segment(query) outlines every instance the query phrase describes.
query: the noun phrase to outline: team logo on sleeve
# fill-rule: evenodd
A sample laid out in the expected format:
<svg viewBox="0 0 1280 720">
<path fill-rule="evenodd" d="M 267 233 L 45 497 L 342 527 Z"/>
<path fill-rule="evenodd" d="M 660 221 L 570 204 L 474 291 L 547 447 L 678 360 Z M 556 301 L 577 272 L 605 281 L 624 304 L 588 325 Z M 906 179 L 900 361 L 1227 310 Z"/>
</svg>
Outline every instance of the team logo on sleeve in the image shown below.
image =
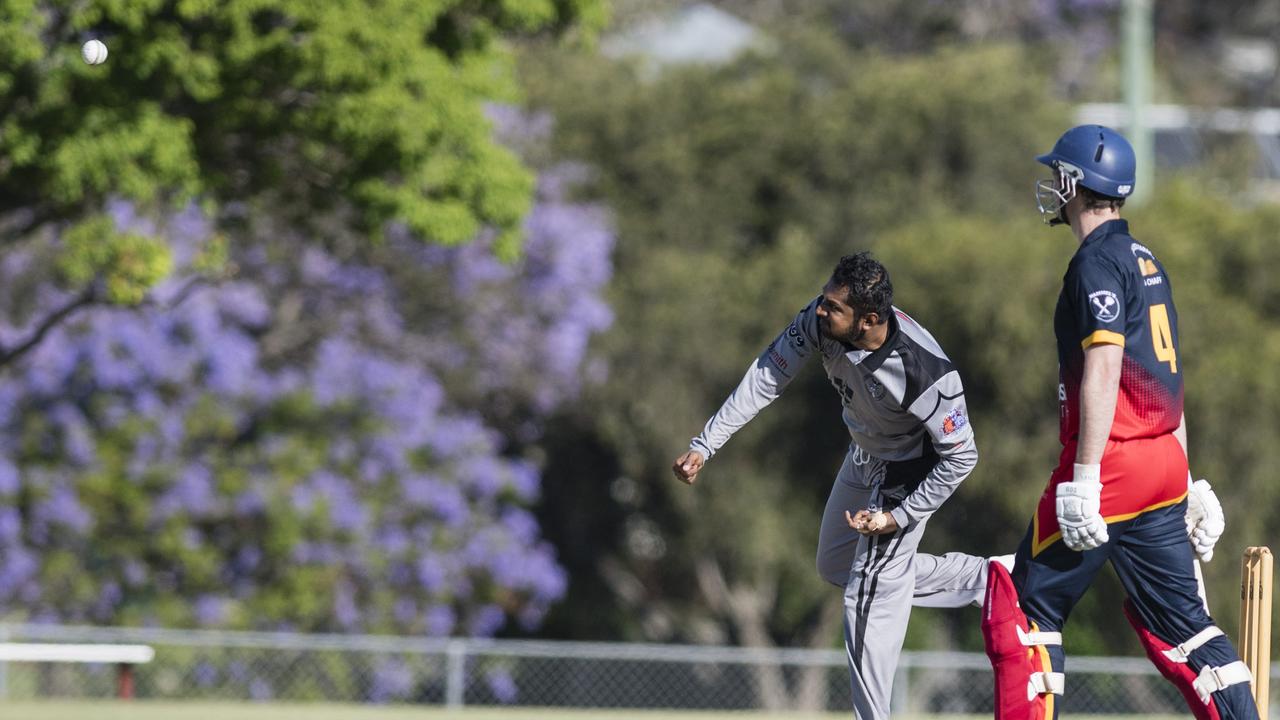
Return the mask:
<svg viewBox="0 0 1280 720">
<path fill-rule="evenodd" d="M 1116 294 L 1108 290 L 1101 290 L 1089 294 L 1089 302 L 1092 313 L 1097 320 L 1106 323 L 1114 321 L 1119 317 L 1120 307 Z"/>
<path fill-rule="evenodd" d="M 968 422 L 966 415 L 961 407 L 954 408 L 944 416 L 941 429 L 944 436 L 950 435 L 966 426 Z"/>
<path fill-rule="evenodd" d="M 803 348 L 805 345 L 805 339 L 794 322 L 788 327 L 787 334 L 790 344 L 797 349 Z"/>
</svg>

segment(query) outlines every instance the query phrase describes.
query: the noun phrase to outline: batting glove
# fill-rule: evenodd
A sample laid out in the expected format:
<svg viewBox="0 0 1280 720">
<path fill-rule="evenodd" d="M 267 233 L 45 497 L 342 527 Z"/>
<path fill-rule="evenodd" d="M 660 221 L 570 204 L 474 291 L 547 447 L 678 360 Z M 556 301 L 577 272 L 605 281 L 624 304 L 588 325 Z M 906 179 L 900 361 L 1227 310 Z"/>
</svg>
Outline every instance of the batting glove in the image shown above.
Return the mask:
<svg viewBox="0 0 1280 720">
<path fill-rule="evenodd" d="M 1096 548 L 1108 541 L 1107 526 L 1100 513 L 1100 495 L 1102 487 L 1100 480 L 1100 466 L 1075 464 L 1073 481 L 1059 484 L 1056 490 L 1055 509 L 1064 542 L 1070 550 L 1081 551 Z"/>
<path fill-rule="evenodd" d="M 1186 514 L 1186 520 L 1188 536 L 1195 552 L 1202 562 L 1209 562 L 1212 558 L 1215 545 L 1225 529 L 1225 518 L 1221 505 L 1207 480 L 1202 479 L 1192 482 L 1188 475 L 1188 506 Z"/>
</svg>

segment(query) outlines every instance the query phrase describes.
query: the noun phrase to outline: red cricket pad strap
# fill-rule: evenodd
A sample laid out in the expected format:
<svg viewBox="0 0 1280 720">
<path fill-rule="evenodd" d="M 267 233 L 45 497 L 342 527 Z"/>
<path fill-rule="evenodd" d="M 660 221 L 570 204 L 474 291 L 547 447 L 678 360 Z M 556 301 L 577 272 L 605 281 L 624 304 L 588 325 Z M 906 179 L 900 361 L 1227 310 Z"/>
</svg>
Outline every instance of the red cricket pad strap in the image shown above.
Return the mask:
<svg viewBox="0 0 1280 720">
<path fill-rule="evenodd" d="M 1135 631 L 1148 657 L 1163 676 L 1173 684 L 1183 696 L 1194 716 L 1198 720 L 1221 720 L 1214 701 L 1206 703 L 1201 700 L 1194 686 L 1197 675 L 1186 662 L 1176 662 L 1165 654 L 1175 647 L 1155 636 L 1143 623 L 1129 599 L 1125 599 L 1123 606 L 1124 614 Z"/>
<path fill-rule="evenodd" d="M 988 581 L 981 626 L 986 653 L 992 664 L 995 684 L 995 720 L 1052 720 L 1054 693 L 1061 694 L 1061 675 L 1054 674 L 1043 641 L 1035 642 L 1042 635 L 1028 621 L 1019 606 L 1017 593 L 1008 570 L 998 562 L 990 562 L 988 570 Z"/>
</svg>

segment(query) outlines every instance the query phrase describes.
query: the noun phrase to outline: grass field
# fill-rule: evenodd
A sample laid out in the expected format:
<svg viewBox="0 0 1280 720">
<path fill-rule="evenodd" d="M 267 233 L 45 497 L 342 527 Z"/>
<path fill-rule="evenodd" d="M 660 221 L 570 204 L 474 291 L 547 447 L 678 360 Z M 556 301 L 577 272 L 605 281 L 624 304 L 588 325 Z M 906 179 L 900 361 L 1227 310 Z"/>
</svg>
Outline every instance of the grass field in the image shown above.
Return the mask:
<svg viewBox="0 0 1280 720">
<path fill-rule="evenodd" d="M 821 714 L 726 712 L 693 712 L 542 709 L 509 708 L 499 709 L 478 708 L 459 711 L 399 706 L 383 707 L 363 705 L 281 703 L 252 704 L 231 702 L 213 703 L 86 701 L 43 701 L 39 702 L 0 702 L 0 720 L 288 720 L 296 718 L 300 720 L 480 720 L 650 720 L 784 720 L 848 720 L 852 713 Z M 1177 716 L 1111 716 L 1095 715 L 1090 720 L 1174 720 Z M 991 716 L 948 715 L 932 717 L 942 720 L 985 720 Z M 924 720 L 905 716 L 900 720 Z"/>
<path fill-rule="evenodd" d="M 41 701 L 37 702 L 0 702 L 0 720 L 288 720 L 296 718 L 300 720 L 441 720 L 457 718 L 461 720 L 548 720 L 563 718 L 567 720 L 767 720 L 848 720 L 849 714 L 777 714 L 730 712 L 683 712 L 504 708 L 500 709 L 468 709 L 460 711 L 399 706 L 383 707 L 363 705 L 272 703 L 259 704 L 235 703 L 80 701 Z M 967 716 L 949 716 L 948 720 L 972 720 Z"/>
</svg>

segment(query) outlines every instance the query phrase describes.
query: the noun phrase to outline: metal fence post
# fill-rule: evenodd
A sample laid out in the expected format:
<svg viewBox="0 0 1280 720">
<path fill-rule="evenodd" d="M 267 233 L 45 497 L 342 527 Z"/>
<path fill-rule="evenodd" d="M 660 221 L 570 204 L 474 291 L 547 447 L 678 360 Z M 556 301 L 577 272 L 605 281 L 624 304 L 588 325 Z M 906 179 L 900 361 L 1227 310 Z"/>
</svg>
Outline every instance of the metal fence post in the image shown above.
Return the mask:
<svg viewBox="0 0 1280 720">
<path fill-rule="evenodd" d="M 0 699 L 8 699 L 8 688 L 7 677 L 8 663 L 0 660 Z M 0 643 L 9 642 L 11 635 L 8 625 L 0 625 Z"/>
<path fill-rule="evenodd" d="M 902 715 L 908 713 L 909 693 L 909 675 L 911 663 L 910 655 L 904 654 L 898 664 L 893 682 L 891 702 L 891 713 Z"/>
<path fill-rule="evenodd" d="M 466 642 L 459 640 L 451 640 L 448 644 L 446 650 L 446 708 L 451 709 L 461 709 L 464 704 L 465 678 L 465 667 L 467 652 Z"/>
</svg>

